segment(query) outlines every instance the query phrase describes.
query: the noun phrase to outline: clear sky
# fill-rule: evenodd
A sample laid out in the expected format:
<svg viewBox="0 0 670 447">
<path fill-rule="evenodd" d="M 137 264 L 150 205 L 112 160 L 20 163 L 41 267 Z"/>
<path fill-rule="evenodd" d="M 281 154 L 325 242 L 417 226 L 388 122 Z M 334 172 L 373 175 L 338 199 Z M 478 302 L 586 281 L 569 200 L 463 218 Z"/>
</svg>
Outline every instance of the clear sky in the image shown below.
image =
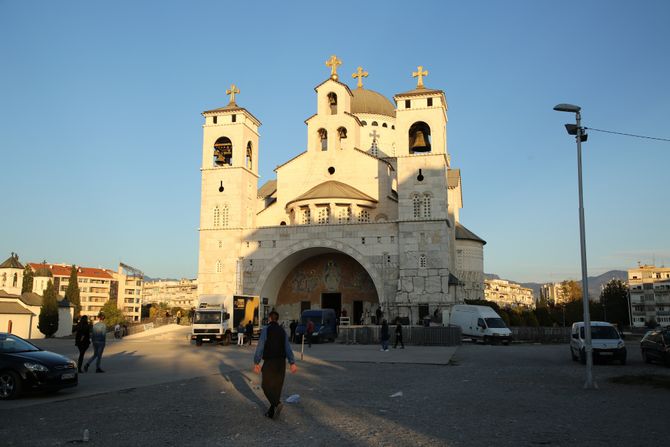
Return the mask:
<svg viewBox="0 0 670 447">
<path fill-rule="evenodd" d="M 72 263 L 113 268 L 122 260 L 154 277 L 196 277 L 197 271 L 202 111 L 227 105 L 225 90 L 234 82 L 241 90 L 236 101 L 261 120 L 260 159 L 261 183 L 274 177 L 273 168 L 306 149 L 305 119 L 316 112 L 315 87 L 330 75 L 325 60 L 334 53 L 343 61 L 340 79 L 355 88 L 351 75 L 360 64 L 370 74 L 364 85 L 387 96 L 414 88 L 411 72 L 422 64 L 430 73 L 424 84 L 445 91 L 449 106 L 448 145 L 453 167 L 462 168 L 464 206 L 460 221 L 485 240 L 485 271 L 518 281 L 556 281 L 580 277 L 576 148 L 562 124 L 574 121 L 574 115 L 551 110 L 562 101 L 582 106 L 584 126 L 670 138 L 670 1 L 435 1 L 409 2 L 369 1 L 308 2 L 138 1 L 0 1 L 0 258 L 18 251 L 22 261 Z M 638 262 L 670 265 L 670 143 L 592 132 L 583 148 L 584 190 L 589 275 L 633 267 Z"/>
</svg>

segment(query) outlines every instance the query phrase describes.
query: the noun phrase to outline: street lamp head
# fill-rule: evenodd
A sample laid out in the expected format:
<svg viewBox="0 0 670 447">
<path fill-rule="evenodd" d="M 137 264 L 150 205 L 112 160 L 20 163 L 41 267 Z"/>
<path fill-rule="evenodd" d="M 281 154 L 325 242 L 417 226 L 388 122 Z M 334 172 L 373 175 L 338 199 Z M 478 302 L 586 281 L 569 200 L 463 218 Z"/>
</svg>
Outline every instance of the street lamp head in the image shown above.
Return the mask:
<svg viewBox="0 0 670 447">
<path fill-rule="evenodd" d="M 556 111 L 566 112 L 579 113 L 581 109 L 582 108 L 576 105 L 562 103 L 557 105 L 552 109 Z"/>
</svg>

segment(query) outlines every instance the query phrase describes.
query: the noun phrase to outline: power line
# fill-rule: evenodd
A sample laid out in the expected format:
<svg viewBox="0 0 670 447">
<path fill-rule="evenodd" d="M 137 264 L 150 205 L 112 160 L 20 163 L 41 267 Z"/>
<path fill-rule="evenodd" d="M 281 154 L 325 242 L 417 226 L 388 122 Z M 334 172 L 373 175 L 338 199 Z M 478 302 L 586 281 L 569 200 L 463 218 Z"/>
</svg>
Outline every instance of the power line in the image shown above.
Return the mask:
<svg viewBox="0 0 670 447">
<path fill-rule="evenodd" d="M 619 132 L 599 129 L 593 128 L 585 127 L 585 129 L 601 132 L 620 135 L 633 137 L 647 139 L 663 141 L 670 142 L 670 139 L 655 137 L 639 135 Z"/>
</svg>

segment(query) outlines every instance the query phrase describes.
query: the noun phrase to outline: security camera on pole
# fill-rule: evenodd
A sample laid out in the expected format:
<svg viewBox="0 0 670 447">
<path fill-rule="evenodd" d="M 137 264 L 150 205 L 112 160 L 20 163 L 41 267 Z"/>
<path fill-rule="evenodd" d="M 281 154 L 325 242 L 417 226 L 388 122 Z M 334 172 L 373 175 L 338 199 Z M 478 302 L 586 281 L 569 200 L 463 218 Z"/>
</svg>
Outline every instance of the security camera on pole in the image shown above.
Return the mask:
<svg viewBox="0 0 670 447">
<path fill-rule="evenodd" d="M 575 135 L 577 145 L 579 208 L 580 236 L 581 255 L 583 315 L 585 336 L 586 376 L 585 389 L 596 389 L 597 385 L 594 380 L 592 371 L 593 367 L 592 345 L 588 290 L 587 267 L 585 235 L 585 226 L 583 200 L 582 173 L 581 148 L 581 141 L 587 141 L 587 135 L 584 128 L 581 127 L 581 107 L 569 104 L 559 104 L 554 107 L 556 111 L 576 113 L 576 124 L 566 124 L 565 126 L 569 135 Z"/>
</svg>

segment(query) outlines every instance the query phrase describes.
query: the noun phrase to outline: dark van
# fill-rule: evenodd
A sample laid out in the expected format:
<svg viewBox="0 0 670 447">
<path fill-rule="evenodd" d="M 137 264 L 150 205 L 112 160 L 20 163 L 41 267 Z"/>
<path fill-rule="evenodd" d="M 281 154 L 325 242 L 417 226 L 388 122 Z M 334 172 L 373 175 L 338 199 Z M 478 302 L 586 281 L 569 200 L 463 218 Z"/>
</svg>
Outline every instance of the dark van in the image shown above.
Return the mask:
<svg viewBox="0 0 670 447">
<path fill-rule="evenodd" d="M 327 340 L 334 341 L 337 336 L 337 324 L 335 311 L 332 309 L 317 309 L 313 310 L 307 310 L 303 311 L 300 321 L 296 329 L 297 340 L 301 340 L 301 336 L 305 333 L 308 320 L 310 319 L 314 324 L 315 329 L 312 338 L 313 342 L 321 342 Z"/>
</svg>

